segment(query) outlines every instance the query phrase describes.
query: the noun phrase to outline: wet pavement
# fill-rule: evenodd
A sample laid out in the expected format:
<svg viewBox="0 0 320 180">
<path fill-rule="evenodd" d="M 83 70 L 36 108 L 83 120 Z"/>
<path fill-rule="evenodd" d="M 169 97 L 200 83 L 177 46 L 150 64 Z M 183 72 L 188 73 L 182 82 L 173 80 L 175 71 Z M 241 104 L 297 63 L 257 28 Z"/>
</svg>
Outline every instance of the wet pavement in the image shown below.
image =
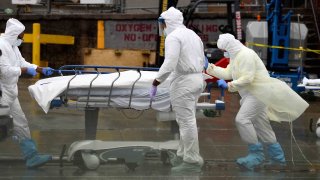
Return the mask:
<svg viewBox="0 0 320 180">
<path fill-rule="evenodd" d="M 114 163 L 102 164 L 98 169 L 93 171 L 80 169 L 71 162 L 63 161 L 63 165 L 57 160 L 37 169 L 26 169 L 20 155 L 19 146 L 9 139 L 0 142 L 0 179 L 200 179 L 294 179 L 320 179 L 320 141 L 311 129 L 315 130 L 315 123 L 320 116 L 320 100 L 309 102 L 310 106 L 304 114 L 297 120 L 293 122 L 293 137 L 291 133 L 289 123 L 280 123 L 272 122 L 272 126 L 280 143 L 284 149 L 288 166 L 287 168 L 263 167 L 253 172 L 242 171 L 234 163 L 236 158 L 247 155 L 247 146 L 241 140 L 234 123 L 234 119 L 239 108 L 239 95 L 235 93 L 225 93 L 226 110 L 222 112 L 220 117 L 198 119 L 200 151 L 206 163 L 201 173 L 185 174 L 171 174 L 169 165 L 165 164 L 157 157 L 146 157 L 144 162 L 133 171 L 129 169 L 122 163 Z M 22 107 L 29 121 L 33 137 L 37 144 L 40 153 L 48 153 L 58 157 L 65 144 L 68 148 L 72 142 L 84 139 L 84 111 L 66 108 L 52 109 L 46 115 L 31 97 L 26 88 L 35 81 L 30 79 L 21 79 L 19 83 L 19 96 Z M 175 139 L 171 131 L 171 122 L 157 122 L 156 117 L 156 112 L 152 110 L 140 111 L 109 108 L 100 110 L 98 125 L 97 139 L 107 141 L 153 141 L 160 142 Z M 212 95 L 214 100 L 218 95 L 218 90 L 213 90 Z M 309 125 L 312 118 L 314 122 L 312 126 Z"/>
</svg>

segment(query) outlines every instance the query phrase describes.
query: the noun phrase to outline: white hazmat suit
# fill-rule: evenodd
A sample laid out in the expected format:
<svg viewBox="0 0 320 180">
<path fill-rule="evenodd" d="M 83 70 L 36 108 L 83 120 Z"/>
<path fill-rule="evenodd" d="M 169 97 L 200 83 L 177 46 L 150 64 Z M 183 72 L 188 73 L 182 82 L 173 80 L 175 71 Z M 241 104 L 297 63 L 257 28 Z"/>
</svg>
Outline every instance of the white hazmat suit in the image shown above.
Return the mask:
<svg viewBox="0 0 320 180">
<path fill-rule="evenodd" d="M 273 145 L 277 146 L 277 152 L 283 164 L 284 159 L 282 149 L 277 142 L 275 134 L 270 125 L 269 120 L 280 121 L 292 121 L 298 118 L 305 110 L 309 105 L 285 83 L 277 79 L 270 77 L 266 68 L 262 61 L 254 51 L 246 47 L 239 41 L 235 39 L 233 35 L 229 34 L 223 34 L 219 36 L 217 44 L 218 48 L 227 51 L 230 55 L 230 64 L 225 68 L 218 67 L 212 64 L 211 63 L 207 69 L 208 73 L 221 79 L 230 80 L 232 81 L 228 83 L 228 91 L 233 92 L 238 91 L 241 97 L 241 107 L 237 115 L 235 120 L 237 128 L 242 139 L 252 147 L 249 146 L 249 151 L 255 149 L 260 151 L 263 147 L 258 143 L 261 141 L 268 145 Z M 252 169 L 256 164 L 250 164 L 244 164 L 248 169 Z M 263 154 L 260 159 L 261 161 L 264 159 Z M 269 147 L 271 154 L 273 149 Z"/>
<path fill-rule="evenodd" d="M 20 76 L 22 72 L 21 68 L 33 70 L 35 74 L 36 72 L 37 66 L 33 64 L 28 63 L 22 56 L 17 46 L 21 44 L 22 40 L 17 37 L 25 31 L 25 27 L 22 23 L 15 19 L 12 18 L 7 21 L 5 33 L 0 35 L 0 81 L 2 93 L 1 104 L 4 105 L 8 105 L 10 109 L 10 114 L 13 118 L 14 128 L 14 134 L 18 139 L 21 151 L 22 151 L 23 157 L 26 161 L 26 166 L 29 168 L 33 168 L 38 167 L 43 165 L 47 162 L 53 158 L 49 155 L 38 155 L 37 149 L 35 143 L 31 138 L 28 122 L 21 108 L 18 98 L 18 88 L 17 84 Z"/>
<path fill-rule="evenodd" d="M 13 117 L 14 125 L 14 134 L 21 138 L 30 138 L 30 131 L 28 126 L 28 122 L 20 106 L 18 98 L 18 88 L 17 84 L 21 73 L 21 67 L 32 67 L 36 69 L 37 66 L 26 61 L 22 56 L 18 48 L 15 44 L 17 40 L 18 35 L 22 33 L 25 29 L 24 25 L 19 22 L 19 21 L 14 19 L 10 19 L 7 23 L 5 33 L 0 36 L 0 47 L 2 54 L 0 57 L 0 79 L 2 94 L 1 104 L 9 105 L 10 109 L 10 113 Z"/>
<path fill-rule="evenodd" d="M 202 166 L 203 160 L 199 153 L 199 149 L 197 125 L 195 116 L 196 108 L 196 103 L 204 87 L 204 82 L 202 73 L 204 65 L 204 51 L 203 44 L 199 36 L 191 30 L 187 28 L 183 25 L 183 17 L 181 12 L 172 7 L 160 15 L 165 21 L 166 27 L 164 30 L 166 35 L 165 42 L 165 59 L 157 75 L 156 80 L 161 83 L 167 79 L 169 75 L 171 76 L 170 95 L 172 107 L 176 115 L 176 120 L 179 126 L 180 136 L 180 142 L 177 155 L 182 158 L 184 162 L 189 163 L 198 164 Z"/>
</svg>

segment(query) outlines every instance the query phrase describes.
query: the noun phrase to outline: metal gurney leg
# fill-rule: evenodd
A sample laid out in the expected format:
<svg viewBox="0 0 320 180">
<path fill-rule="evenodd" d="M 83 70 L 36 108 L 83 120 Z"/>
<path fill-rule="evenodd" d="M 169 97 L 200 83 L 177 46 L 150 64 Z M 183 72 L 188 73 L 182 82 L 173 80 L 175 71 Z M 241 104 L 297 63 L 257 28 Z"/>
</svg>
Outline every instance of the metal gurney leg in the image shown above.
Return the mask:
<svg viewBox="0 0 320 180">
<path fill-rule="evenodd" d="M 92 107 L 89 107 L 85 108 L 85 139 L 90 140 L 95 140 L 96 138 L 97 125 L 98 121 L 99 108 Z"/>
</svg>

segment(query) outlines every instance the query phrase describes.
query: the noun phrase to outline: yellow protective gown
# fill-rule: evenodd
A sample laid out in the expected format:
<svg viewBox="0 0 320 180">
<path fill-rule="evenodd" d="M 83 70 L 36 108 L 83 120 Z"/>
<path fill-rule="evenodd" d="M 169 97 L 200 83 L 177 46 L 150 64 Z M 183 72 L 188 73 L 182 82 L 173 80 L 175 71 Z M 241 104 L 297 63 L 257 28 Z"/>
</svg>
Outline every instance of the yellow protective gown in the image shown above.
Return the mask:
<svg viewBox="0 0 320 180">
<path fill-rule="evenodd" d="M 284 82 L 274 78 L 270 77 L 268 72 L 265 67 L 262 61 L 256 53 L 252 50 L 244 46 L 234 55 L 234 56 L 227 68 L 221 68 L 213 65 L 209 65 L 207 72 L 221 79 L 230 80 L 232 79 L 232 81 L 228 83 L 228 90 L 232 92 L 242 90 L 247 91 L 265 104 L 266 104 L 268 109 L 267 114 L 270 120 L 277 121 L 292 121 L 296 119 L 305 111 L 309 104 L 304 100 L 295 92 Z"/>
</svg>

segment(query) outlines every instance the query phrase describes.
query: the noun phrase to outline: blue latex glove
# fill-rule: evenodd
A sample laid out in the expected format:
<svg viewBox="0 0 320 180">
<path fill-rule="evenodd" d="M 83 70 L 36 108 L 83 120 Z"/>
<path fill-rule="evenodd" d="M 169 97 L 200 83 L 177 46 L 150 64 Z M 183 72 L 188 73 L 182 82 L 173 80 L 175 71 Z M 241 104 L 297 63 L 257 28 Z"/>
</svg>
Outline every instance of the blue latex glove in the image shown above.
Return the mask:
<svg viewBox="0 0 320 180">
<path fill-rule="evenodd" d="M 204 69 L 206 70 L 208 67 L 209 62 L 208 61 L 207 57 L 205 55 L 205 60 Z"/>
<path fill-rule="evenodd" d="M 29 68 L 31 67 L 27 68 L 27 74 L 28 74 L 34 77 L 34 75 L 35 77 L 37 73 L 35 68 Z"/>
<path fill-rule="evenodd" d="M 54 71 L 55 70 L 49 67 L 44 67 L 46 68 L 42 68 L 42 74 L 46 76 L 49 76 L 53 74 Z"/>
<path fill-rule="evenodd" d="M 156 95 L 157 90 L 157 86 L 152 85 L 151 89 L 150 90 L 150 96 L 151 100 L 154 100 Z"/>
<path fill-rule="evenodd" d="M 228 88 L 228 85 L 225 80 L 221 79 L 220 78 L 217 82 L 219 88 L 226 89 Z"/>
</svg>

